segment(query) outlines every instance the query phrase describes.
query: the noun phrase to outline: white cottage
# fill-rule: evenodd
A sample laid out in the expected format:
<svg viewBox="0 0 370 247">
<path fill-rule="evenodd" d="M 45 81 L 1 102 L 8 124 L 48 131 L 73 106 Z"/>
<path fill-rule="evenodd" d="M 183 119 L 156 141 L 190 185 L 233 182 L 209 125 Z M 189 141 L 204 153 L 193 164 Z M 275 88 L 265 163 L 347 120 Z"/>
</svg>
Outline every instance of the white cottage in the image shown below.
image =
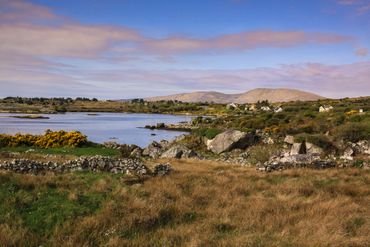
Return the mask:
<svg viewBox="0 0 370 247">
<path fill-rule="evenodd" d="M 320 106 L 319 111 L 320 112 L 328 112 L 334 109 L 333 108 L 333 107 L 329 105 L 323 105 L 325 106 Z"/>
</svg>

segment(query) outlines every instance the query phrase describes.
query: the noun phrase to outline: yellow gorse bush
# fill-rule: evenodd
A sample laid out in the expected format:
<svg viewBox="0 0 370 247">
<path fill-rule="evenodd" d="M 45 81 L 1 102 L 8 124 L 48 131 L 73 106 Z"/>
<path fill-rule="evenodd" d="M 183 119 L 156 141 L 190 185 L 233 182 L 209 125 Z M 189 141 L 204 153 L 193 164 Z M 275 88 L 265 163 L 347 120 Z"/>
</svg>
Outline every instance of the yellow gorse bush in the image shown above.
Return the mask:
<svg viewBox="0 0 370 247">
<path fill-rule="evenodd" d="M 44 135 L 18 134 L 20 133 L 14 135 L 0 134 L 0 146 L 7 146 L 11 147 L 24 146 L 34 146 L 42 148 L 69 147 L 77 147 L 82 145 L 87 142 L 87 137 L 80 132 L 76 131 L 72 131 L 68 132 L 62 130 L 56 131 L 47 130 Z"/>
<path fill-rule="evenodd" d="M 351 110 L 345 113 L 348 117 L 349 116 L 359 113 L 359 111 L 357 110 Z"/>
</svg>

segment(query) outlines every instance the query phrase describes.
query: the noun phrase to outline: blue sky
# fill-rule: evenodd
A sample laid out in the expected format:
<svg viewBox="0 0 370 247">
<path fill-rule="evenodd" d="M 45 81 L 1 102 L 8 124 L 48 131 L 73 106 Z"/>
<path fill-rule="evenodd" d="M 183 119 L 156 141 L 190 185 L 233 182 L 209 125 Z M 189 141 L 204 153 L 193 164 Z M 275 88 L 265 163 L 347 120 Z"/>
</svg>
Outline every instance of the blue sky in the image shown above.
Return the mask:
<svg viewBox="0 0 370 247">
<path fill-rule="evenodd" d="M 370 0 L 283 0 L 279 1 L 247 0 L 193 0 L 183 1 L 137 0 L 91 1 L 0 0 L 0 82 L 1 88 L 0 97 L 13 96 L 82 96 L 103 98 L 130 98 L 205 90 L 214 90 L 230 93 L 245 91 L 260 87 L 288 87 L 310 91 L 329 97 L 338 97 L 370 95 Z"/>
</svg>

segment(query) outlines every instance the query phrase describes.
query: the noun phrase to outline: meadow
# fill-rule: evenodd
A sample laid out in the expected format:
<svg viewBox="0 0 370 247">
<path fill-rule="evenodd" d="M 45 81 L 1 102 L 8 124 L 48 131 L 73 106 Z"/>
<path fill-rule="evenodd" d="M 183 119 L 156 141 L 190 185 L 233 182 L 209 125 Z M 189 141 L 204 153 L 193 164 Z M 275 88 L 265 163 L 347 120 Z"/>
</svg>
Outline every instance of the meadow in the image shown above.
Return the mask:
<svg viewBox="0 0 370 247">
<path fill-rule="evenodd" d="M 134 177 L 101 173 L 78 172 L 76 173 L 35 175 L 0 172 L 0 246 L 60 246 L 61 242 L 65 246 L 368 246 L 370 238 L 370 170 L 342 169 L 315 170 L 301 169 L 272 173 L 261 173 L 252 168 L 248 168 L 207 161 L 185 160 L 169 160 L 175 171 L 168 176 L 151 178 L 145 180 Z"/>
</svg>

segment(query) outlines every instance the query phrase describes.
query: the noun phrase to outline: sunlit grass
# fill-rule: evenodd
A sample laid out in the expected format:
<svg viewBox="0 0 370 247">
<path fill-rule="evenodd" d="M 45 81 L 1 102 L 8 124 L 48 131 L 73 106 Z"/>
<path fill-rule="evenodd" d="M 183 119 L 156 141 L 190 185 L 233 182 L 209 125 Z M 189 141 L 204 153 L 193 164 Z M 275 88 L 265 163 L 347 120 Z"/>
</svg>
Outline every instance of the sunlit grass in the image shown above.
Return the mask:
<svg viewBox="0 0 370 247">
<path fill-rule="evenodd" d="M 24 147 L 20 146 L 22 147 L 4 147 L 0 148 L 0 153 L 1 151 L 10 152 L 18 152 L 22 153 L 29 152 L 27 153 L 48 154 L 55 154 L 66 155 L 83 156 L 100 155 L 107 156 L 115 156 L 119 155 L 119 150 L 115 149 L 107 148 L 98 146 L 86 147 L 68 148 L 70 147 L 52 148 L 46 148 L 46 149 L 34 147 Z"/>
<path fill-rule="evenodd" d="M 252 169 L 204 161 L 175 161 L 171 161 L 176 171 L 169 176 L 152 178 L 142 183 L 125 184 L 125 176 L 102 173 L 76 173 L 55 175 L 51 174 L 39 176 L 8 173 L 0 173 L 0 225 L 0 246 L 57 246 L 61 243 L 65 246 L 256 246 L 366 246 L 370 241 L 370 171 L 358 169 L 332 169 L 319 171 L 303 169 L 271 173 L 260 173 Z"/>
</svg>

